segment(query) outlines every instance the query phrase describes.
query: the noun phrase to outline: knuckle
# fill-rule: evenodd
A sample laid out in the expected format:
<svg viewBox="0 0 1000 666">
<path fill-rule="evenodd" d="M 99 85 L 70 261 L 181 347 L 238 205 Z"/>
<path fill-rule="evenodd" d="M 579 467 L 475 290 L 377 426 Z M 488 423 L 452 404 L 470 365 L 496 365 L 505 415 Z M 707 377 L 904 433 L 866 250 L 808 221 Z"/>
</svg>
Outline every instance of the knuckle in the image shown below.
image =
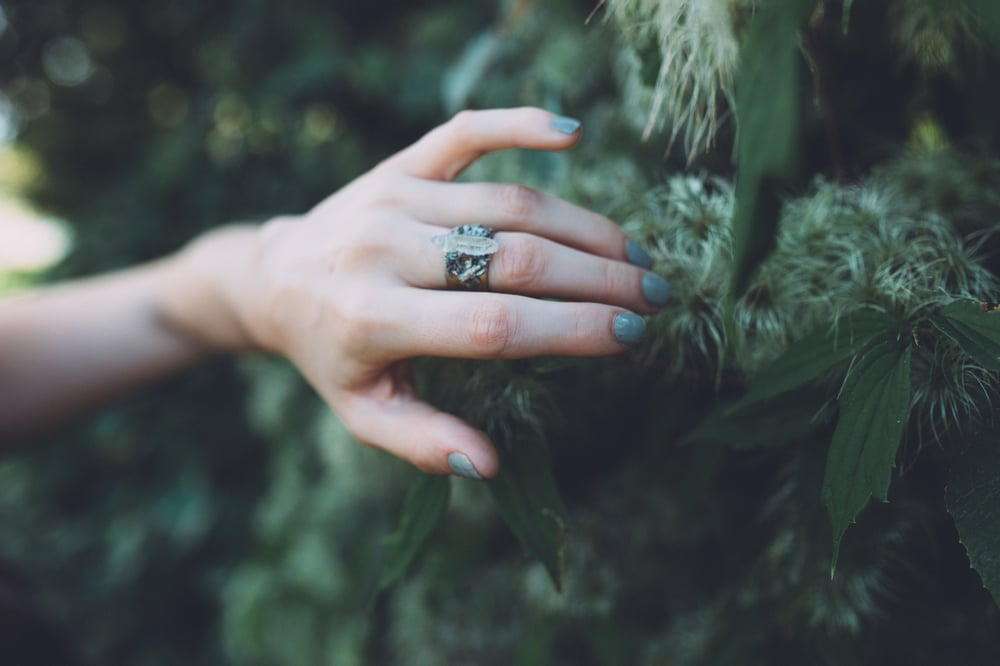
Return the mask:
<svg viewBox="0 0 1000 666">
<path fill-rule="evenodd" d="M 341 277 L 349 274 L 368 264 L 378 253 L 377 244 L 368 236 L 356 233 L 342 234 L 341 238 L 350 240 L 342 246 L 331 248 L 329 252 L 327 261 L 329 274 Z"/>
<path fill-rule="evenodd" d="M 516 290 L 530 289 L 537 286 L 543 281 L 547 263 L 544 251 L 540 243 L 520 237 L 515 240 L 511 239 L 503 245 L 502 250 L 496 258 L 500 271 L 500 281 L 504 283 L 506 287 Z"/>
<path fill-rule="evenodd" d="M 364 349 L 371 346 L 373 338 L 377 328 L 372 314 L 372 309 L 361 299 L 350 299 L 338 303 L 334 308 L 334 333 L 342 348 L 348 353 L 355 354 Z"/>
<path fill-rule="evenodd" d="M 398 204 L 400 198 L 399 194 L 406 177 L 380 164 L 347 185 L 323 203 L 321 207 L 329 207 L 331 211 L 329 216 L 334 219 L 342 218 L 344 209 L 353 209 L 357 211 L 369 211 L 384 206 L 393 206 Z M 338 206 L 329 206 L 332 202 L 337 202 Z"/>
<path fill-rule="evenodd" d="M 452 133 L 460 136 L 464 136 L 470 133 L 475 122 L 475 112 L 470 110 L 462 110 L 455 114 L 449 122 L 449 128 Z"/>
<path fill-rule="evenodd" d="M 502 356 L 507 349 L 511 346 L 516 336 L 517 328 L 517 319 L 516 312 L 510 307 L 497 302 L 487 302 L 477 307 L 472 313 L 470 330 L 469 334 L 474 347 L 492 356 Z"/>
<path fill-rule="evenodd" d="M 513 219 L 531 219 L 540 207 L 542 194 L 526 186 L 518 184 L 503 185 L 499 191 L 500 205 L 500 210 Z"/>
<path fill-rule="evenodd" d="M 570 317 L 573 323 L 573 332 L 566 335 L 566 344 L 574 353 L 586 356 L 594 355 L 604 349 L 610 335 L 610 328 L 607 324 L 607 315 L 603 308 L 596 308 L 582 304 L 577 304 L 573 309 Z"/>
<path fill-rule="evenodd" d="M 362 224 L 355 224 L 338 229 L 328 240 L 331 247 L 328 251 L 330 274 L 350 275 L 359 270 L 367 270 L 381 262 L 383 258 L 394 254 L 396 246 L 394 231 L 398 226 L 398 217 L 390 213 L 372 215 Z"/>
<path fill-rule="evenodd" d="M 578 310 L 576 314 L 576 342 L 582 346 L 592 347 L 596 344 L 605 342 L 610 335 L 609 315 L 604 308 L 599 308 L 578 306 Z"/>
<path fill-rule="evenodd" d="M 403 187 L 403 179 L 395 174 L 379 174 L 380 177 L 373 178 L 367 183 L 369 205 L 377 207 L 398 208 L 401 206 L 402 200 L 401 192 Z"/>
<path fill-rule="evenodd" d="M 621 300 L 623 296 L 634 292 L 637 284 L 634 269 L 620 262 L 610 261 L 605 261 L 603 265 L 602 278 L 602 298 L 607 302 L 616 302 Z"/>
<path fill-rule="evenodd" d="M 261 225 L 258 237 L 260 244 L 264 246 L 272 244 L 276 242 L 287 234 L 297 226 L 301 225 L 301 218 L 289 216 L 279 216 L 270 219 Z"/>
</svg>

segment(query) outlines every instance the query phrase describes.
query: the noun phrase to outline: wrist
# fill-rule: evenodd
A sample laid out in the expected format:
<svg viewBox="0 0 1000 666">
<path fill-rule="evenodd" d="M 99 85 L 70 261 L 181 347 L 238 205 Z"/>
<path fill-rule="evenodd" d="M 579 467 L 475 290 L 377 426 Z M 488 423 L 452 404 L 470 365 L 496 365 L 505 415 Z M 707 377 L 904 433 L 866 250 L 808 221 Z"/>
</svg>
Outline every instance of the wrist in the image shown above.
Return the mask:
<svg viewBox="0 0 1000 666">
<path fill-rule="evenodd" d="M 169 325 L 183 335 L 192 339 L 208 353 L 229 353 L 263 349 L 269 346 L 255 319 L 249 298 L 253 290 L 253 267 L 257 261 L 259 228 L 252 225 L 235 225 L 217 229 L 197 238 L 181 251 L 169 259 L 171 275 L 161 301 L 163 315 Z"/>
</svg>

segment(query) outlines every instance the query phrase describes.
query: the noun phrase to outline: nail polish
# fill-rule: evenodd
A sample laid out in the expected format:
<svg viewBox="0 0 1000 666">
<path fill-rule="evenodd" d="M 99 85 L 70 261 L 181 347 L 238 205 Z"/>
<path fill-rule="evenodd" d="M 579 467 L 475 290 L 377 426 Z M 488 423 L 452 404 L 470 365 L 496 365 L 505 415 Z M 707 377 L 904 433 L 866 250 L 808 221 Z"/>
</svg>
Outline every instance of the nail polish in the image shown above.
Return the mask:
<svg viewBox="0 0 1000 666">
<path fill-rule="evenodd" d="M 644 248 L 633 240 L 629 239 L 626 244 L 626 250 L 627 260 L 634 265 L 646 269 L 652 268 L 653 263 L 653 259 Z"/>
<path fill-rule="evenodd" d="M 647 273 L 642 280 L 642 287 L 644 295 L 648 303 L 655 307 L 661 307 L 667 304 L 671 295 L 671 286 L 661 277 L 652 273 Z"/>
<path fill-rule="evenodd" d="M 641 341 L 645 331 L 646 325 L 645 321 L 640 317 L 632 313 L 620 313 L 615 318 L 613 324 L 613 331 L 617 340 L 623 344 L 634 345 Z"/>
<path fill-rule="evenodd" d="M 550 120 L 551 127 L 564 134 L 569 135 L 575 134 L 581 128 L 581 123 L 579 120 L 565 116 L 553 116 Z"/>
<path fill-rule="evenodd" d="M 464 478 L 479 481 L 483 480 L 482 476 L 479 474 L 467 456 L 458 452 L 453 452 L 448 455 L 448 462 L 451 469 L 455 474 Z"/>
</svg>

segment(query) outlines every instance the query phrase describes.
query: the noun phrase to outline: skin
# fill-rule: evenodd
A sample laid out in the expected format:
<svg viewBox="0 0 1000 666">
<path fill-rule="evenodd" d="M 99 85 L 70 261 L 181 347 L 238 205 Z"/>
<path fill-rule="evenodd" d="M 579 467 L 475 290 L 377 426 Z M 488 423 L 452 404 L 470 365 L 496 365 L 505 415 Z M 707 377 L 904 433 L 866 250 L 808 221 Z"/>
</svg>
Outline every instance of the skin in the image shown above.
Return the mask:
<svg viewBox="0 0 1000 666">
<path fill-rule="evenodd" d="M 260 226 L 230 226 L 199 238 L 173 257 L 118 273 L 39 290 L 0 303 L 0 440 L 5 441 L 45 429 L 113 397 L 221 352 L 268 351 L 289 358 L 359 440 L 390 452 L 431 473 L 449 474 L 448 454 L 463 453 L 481 477 L 492 478 L 500 471 L 496 451 L 484 433 L 420 400 L 412 388 L 409 359 L 420 355 L 488 359 L 552 355 L 599 356 L 628 350 L 613 334 L 614 317 L 625 312 L 647 314 L 656 310 L 644 300 L 641 284 L 647 272 L 626 262 L 626 235 L 609 219 L 519 185 L 449 182 L 483 154 L 513 148 L 565 150 L 579 141 L 580 131 L 568 136 L 549 125 L 553 114 L 535 108 L 462 112 L 302 215 L 275 219 Z M 494 226 L 500 248 L 490 263 L 489 292 L 446 291 L 441 250 L 430 239 L 461 223 Z"/>
</svg>

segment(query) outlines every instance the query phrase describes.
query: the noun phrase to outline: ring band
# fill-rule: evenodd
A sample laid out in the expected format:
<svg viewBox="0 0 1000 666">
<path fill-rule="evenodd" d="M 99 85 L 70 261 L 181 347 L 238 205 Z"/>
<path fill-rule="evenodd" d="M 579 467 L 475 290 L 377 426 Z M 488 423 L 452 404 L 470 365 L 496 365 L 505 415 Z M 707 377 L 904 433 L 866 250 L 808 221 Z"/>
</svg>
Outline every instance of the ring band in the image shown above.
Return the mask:
<svg viewBox="0 0 1000 666">
<path fill-rule="evenodd" d="M 447 288 L 483 291 L 488 288 L 488 280 L 489 264 L 492 256 L 498 249 L 498 244 L 493 238 L 495 231 L 491 227 L 476 225 L 463 225 L 455 227 L 446 235 L 435 236 L 432 240 L 445 253 L 445 277 Z"/>
</svg>

